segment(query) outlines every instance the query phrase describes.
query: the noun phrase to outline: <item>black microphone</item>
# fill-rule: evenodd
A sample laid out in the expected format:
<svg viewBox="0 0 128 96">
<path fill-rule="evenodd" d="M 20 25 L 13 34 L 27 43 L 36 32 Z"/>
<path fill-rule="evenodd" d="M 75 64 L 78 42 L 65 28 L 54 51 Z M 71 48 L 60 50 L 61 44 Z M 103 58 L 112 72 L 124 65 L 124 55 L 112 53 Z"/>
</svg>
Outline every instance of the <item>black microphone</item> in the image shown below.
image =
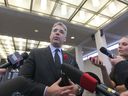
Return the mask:
<svg viewBox="0 0 128 96">
<path fill-rule="evenodd" d="M 28 58 L 28 54 L 26 53 L 21 54 L 21 56 L 18 52 L 14 52 L 16 53 L 10 55 L 7 57 L 8 61 L 9 62 L 1 65 L 0 64 L 0 68 L 6 68 L 10 66 L 13 66 L 13 68 L 16 68 L 22 65 L 24 63 L 22 61 Z"/>
<path fill-rule="evenodd" d="M 100 85 L 100 80 L 97 75 L 96 75 L 93 73 L 86 72 L 86 73 L 83 72 L 77 69 L 69 64 L 62 64 L 61 69 L 62 69 L 62 73 L 63 71 L 73 82 L 78 84 L 79 85 L 83 88 L 93 93 L 95 91 L 99 91 L 105 95 L 108 96 L 119 96 L 119 93 L 112 89 L 104 85 L 104 87 L 101 83 Z"/>
<path fill-rule="evenodd" d="M 125 80 L 124 84 L 127 89 L 128 89 L 128 76 Z"/>
<path fill-rule="evenodd" d="M 42 86 L 39 85 L 41 84 L 36 83 L 29 79 L 25 79 L 27 78 L 21 76 L 17 77 L 13 79 L 7 80 L 4 82 L 0 83 L 0 96 L 36 96 L 37 95 L 38 96 L 42 96 L 43 92 L 42 94 Z M 32 95 L 33 94 L 35 95 Z"/>
<path fill-rule="evenodd" d="M 87 73 L 84 73 L 79 70 L 71 65 L 69 64 L 62 64 L 61 67 L 62 72 L 66 74 L 73 82 L 79 85 L 83 88 L 91 92 L 94 92 L 96 88 L 97 82 L 98 84 L 97 80 L 92 77 Z"/>
<path fill-rule="evenodd" d="M 105 47 L 101 47 L 100 50 L 101 52 L 110 58 L 114 58 L 110 51 L 108 51 Z"/>
</svg>

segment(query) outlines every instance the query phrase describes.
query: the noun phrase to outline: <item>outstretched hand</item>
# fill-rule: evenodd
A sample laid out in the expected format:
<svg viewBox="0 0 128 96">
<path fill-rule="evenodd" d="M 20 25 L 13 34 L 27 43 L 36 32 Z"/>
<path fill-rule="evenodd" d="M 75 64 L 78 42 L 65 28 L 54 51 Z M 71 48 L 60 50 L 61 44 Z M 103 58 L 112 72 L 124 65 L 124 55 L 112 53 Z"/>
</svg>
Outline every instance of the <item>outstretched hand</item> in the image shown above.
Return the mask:
<svg viewBox="0 0 128 96">
<path fill-rule="evenodd" d="M 88 59 L 92 62 L 91 63 L 98 67 L 100 67 L 104 66 L 102 61 L 97 57 L 99 56 L 94 56 L 96 57 L 90 57 L 90 59 Z"/>
</svg>

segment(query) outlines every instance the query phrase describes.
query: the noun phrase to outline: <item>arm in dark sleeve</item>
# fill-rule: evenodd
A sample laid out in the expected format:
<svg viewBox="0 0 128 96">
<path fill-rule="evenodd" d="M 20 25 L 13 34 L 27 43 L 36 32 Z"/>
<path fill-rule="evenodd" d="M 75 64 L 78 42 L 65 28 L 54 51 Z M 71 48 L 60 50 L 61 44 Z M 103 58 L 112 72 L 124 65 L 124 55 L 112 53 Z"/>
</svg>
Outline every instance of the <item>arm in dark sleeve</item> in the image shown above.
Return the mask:
<svg viewBox="0 0 128 96">
<path fill-rule="evenodd" d="M 42 95 L 41 96 L 42 96 L 46 87 L 47 86 L 41 83 L 36 82 L 34 81 L 35 67 L 35 58 L 34 60 L 35 57 L 34 52 L 37 50 L 32 50 L 30 53 L 28 58 L 21 67 L 19 71 L 19 76 L 22 76 L 33 81 L 34 82 L 31 82 L 32 87 L 33 85 L 33 90 L 31 90 L 32 96 L 36 96 L 37 94 L 35 93 L 41 93 Z M 37 95 L 39 96 L 41 95 Z"/>
<path fill-rule="evenodd" d="M 33 78 L 34 74 L 35 68 L 34 70 L 35 66 L 34 54 L 34 50 L 32 50 L 29 55 L 28 59 L 25 60 L 23 65 L 21 67 L 19 71 L 19 76 L 23 76 L 27 78 L 33 79 L 34 77 Z"/>
</svg>

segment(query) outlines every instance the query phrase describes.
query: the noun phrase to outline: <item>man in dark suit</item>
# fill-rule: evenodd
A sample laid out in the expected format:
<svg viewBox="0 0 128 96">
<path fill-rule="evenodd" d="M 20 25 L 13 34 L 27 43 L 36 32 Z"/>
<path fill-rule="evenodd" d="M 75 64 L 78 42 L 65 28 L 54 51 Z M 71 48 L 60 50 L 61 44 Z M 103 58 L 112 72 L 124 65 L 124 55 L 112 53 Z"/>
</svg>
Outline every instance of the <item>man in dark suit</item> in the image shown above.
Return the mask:
<svg viewBox="0 0 128 96">
<path fill-rule="evenodd" d="M 53 25 L 50 36 L 50 40 L 51 44 L 46 48 L 35 49 L 31 50 L 31 51 L 28 58 L 25 62 L 25 63 L 20 70 L 19 75 L 20 75 L 33 80 L 38 83 L 39 83 L 38 89 L 40 89 L 40 96 L 81 96 L 80 91 L 80 87 L 76 84 L 73 83 L 73 81 L 69 80 L 69 84 L 65 85 L 61 84 L 62 80 L 61 75 L 60 65 L 64 63 L 73 64 L 71 65 L 77 68 L 78 68 L 78 66 L 75 60 L 72 56 L 67 53 L 63 52 L 61 48 L 63 43 L 66 41 L 67 32 L 67 28 L 62 22 L 58 22 Z M 36 93 L 34 92 L 30 95 L 32 96 L 36 96 Z M 59 61 L 57 60 L 56 62 L 56 58 L 60 58 L 59 59 Z M 57 57 L 56 56 L 57 53 Z M 58 64 L 59 63 L 61 64 Z"/>
</svg>

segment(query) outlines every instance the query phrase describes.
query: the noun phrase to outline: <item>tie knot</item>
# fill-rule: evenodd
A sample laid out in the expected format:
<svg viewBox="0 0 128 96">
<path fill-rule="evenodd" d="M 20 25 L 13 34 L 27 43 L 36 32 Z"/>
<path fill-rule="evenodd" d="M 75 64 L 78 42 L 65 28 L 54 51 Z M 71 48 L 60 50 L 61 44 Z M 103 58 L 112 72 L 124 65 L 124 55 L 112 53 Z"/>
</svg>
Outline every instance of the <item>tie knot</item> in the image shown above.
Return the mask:
<svg viewBox="0 0 128 96">
<path fill-rule="evenodd" d="M 55 49 L 55 51 L 56 53 L 60 51 L 59 49 Z"/>
</svg>

